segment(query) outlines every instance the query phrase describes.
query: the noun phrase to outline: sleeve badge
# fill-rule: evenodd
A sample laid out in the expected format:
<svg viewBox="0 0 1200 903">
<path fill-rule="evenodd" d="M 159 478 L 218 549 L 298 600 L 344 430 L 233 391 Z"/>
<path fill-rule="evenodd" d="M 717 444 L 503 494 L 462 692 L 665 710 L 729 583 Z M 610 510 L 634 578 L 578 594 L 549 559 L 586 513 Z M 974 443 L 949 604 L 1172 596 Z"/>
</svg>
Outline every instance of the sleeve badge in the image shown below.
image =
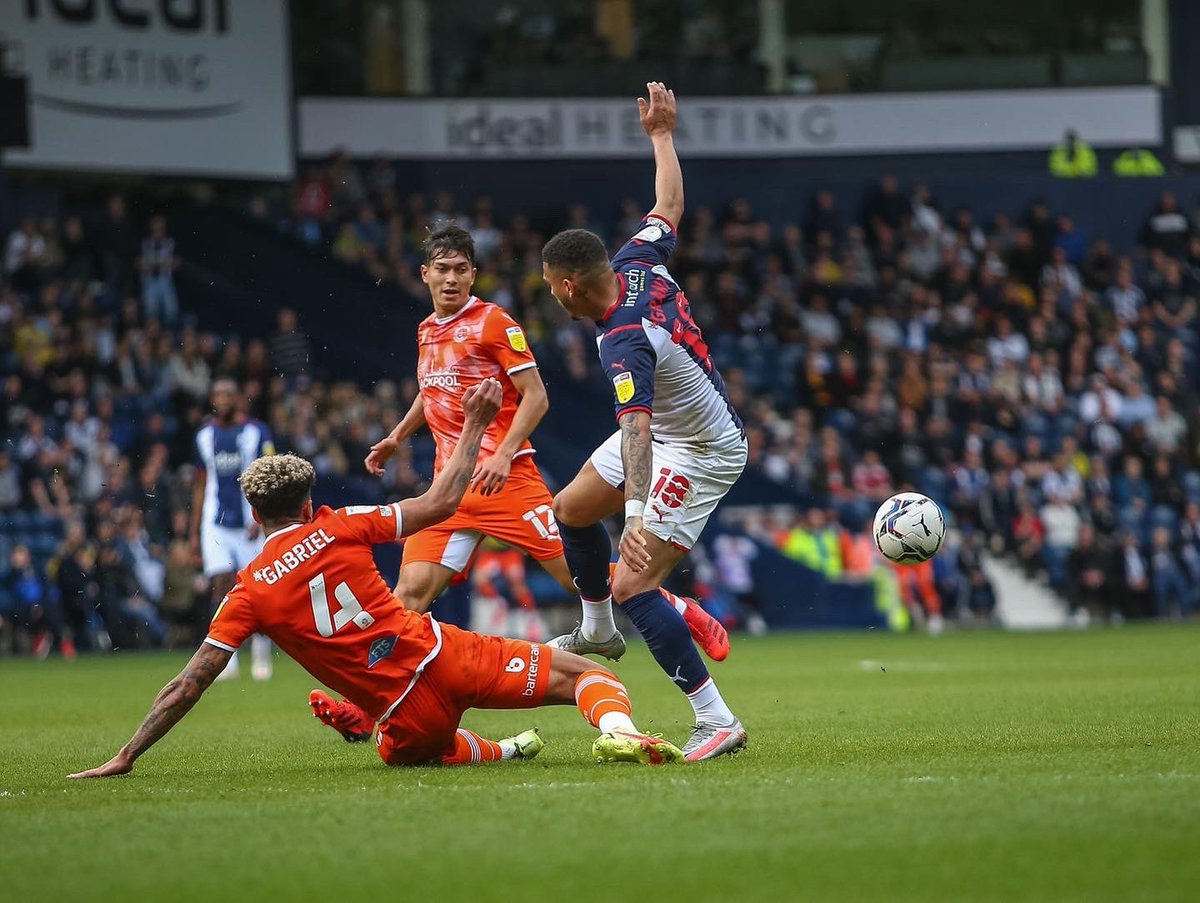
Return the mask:
<svg viewBox="0 0 1200 903">
<path fill-rule="evenodd" d="M 626 404 L 632 399 L 635 393 L 635 387 L 633 374 L 629 372 L 623 372 L 613 377 L 613 383 L 616 397 L 618 404 Z"/>
<path fill-rule="evenodd" d="M 508 341 L 512 349 L 517 352 L 523 353 L 528 350 L 528 346 L 525 334 L 520 326 L 514 326 L 506 328 L 506 333 Z"/>
</svg>

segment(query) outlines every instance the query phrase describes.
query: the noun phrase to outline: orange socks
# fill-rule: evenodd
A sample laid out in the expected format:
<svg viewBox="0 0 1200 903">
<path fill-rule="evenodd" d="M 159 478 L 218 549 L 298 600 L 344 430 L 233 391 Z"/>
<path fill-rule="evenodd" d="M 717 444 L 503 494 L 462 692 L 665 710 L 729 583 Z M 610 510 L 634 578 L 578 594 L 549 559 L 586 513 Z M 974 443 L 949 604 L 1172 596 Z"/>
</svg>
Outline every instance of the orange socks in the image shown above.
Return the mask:
<svg viewBox="0 0 1200 903">
<path fill-rule="evenodd" d="M 575 684 L 575 699 L 580 712 L 587 721 L 602 732 L 607 733 L 616 730 L 637 733 L 631 718 L 631 704 L 625 686 L 607 670 L 593 669 L 582 673 Z"/>
<path fill-rule="evenodd" d="M 469 730 L 458 728 L 452 749 L 442 756 L 442 764 L 459 765 L 491 762 L 513 757 L 511 752 L 506 755 L 506 750 L 498 743 L 482 737 Z"/>
</svg>

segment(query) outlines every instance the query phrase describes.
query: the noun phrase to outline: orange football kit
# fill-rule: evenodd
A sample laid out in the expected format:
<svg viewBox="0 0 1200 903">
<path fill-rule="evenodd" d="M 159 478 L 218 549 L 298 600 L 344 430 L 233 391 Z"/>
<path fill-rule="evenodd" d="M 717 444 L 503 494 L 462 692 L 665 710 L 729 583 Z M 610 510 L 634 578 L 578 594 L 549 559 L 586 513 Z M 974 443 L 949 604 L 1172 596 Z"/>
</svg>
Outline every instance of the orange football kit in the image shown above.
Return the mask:
<svg viewBox="0 0 1200 903">
<path fill-rule="evenodd" d="M 498 379 L 503 388 L 502 409 L 486 432 L 480 451 L 481 462 L 496 451 L 511 427 L 520 399 L 510 375 L 538 366 L 523 331 L 513 318 L 498 306 L 473 296 L 456 315 L 441 319 L 431 314 L 418 327 L 418 380 L 426 421 L 436 443 L 435 472 L 439 472 L 461 438 L 464 420 L 462 394 L 487 377 Z M 553 513 L 552 497 L 532 459 L 534 449 L 527 439 L 514 457 L 509 478 L 501 490 L 486 496 L 471 488 L 455 514 L 446 521 L 406 539 L 402 565 L 420 561 L 438 563 L 458 573 L 464 572 L 484 535 L 515 546 L 540 562 L 563 555 L 562 543 Z"/>
<path fill-rule="evenodd" d="M 407 610 L 391 593 L 375 566 L 372 545 L 396 540 L 403 533 L 399 503 L 382 506 L 354 506 L 340 509 L 320 508 L 311 521 L 271 533 L 261 553 L 242 571 L 215 615 L 205 642 L 231 652 L 256 632 L 266 635 L 318 680 L 347 698 L 379 723 L 377 746 L 383 761 L 393 765 L 438 761 L 453 763 L 477 761 L 480 738 L 457 727 L 466 708 L 531 708 L 543 703 L 554 650 L 541 644 L 470 633 Z"/>
</svg>

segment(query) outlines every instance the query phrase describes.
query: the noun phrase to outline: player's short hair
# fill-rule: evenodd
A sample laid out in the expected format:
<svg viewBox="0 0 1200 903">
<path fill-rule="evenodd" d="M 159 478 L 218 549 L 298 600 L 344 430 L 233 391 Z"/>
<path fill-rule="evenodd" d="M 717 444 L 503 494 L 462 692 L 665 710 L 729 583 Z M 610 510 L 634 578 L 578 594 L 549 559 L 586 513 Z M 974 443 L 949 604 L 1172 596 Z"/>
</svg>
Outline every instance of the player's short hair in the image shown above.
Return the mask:
<svg viewBox="0 0 1200 903">
<path fill-rule="evenodd" d="M 238 479 L 246 499 L 264 521 L 268 521 L 297 516 L 310 496 L 316 477 L 315 469 L 309 461 L 292 454 L 261 456 L 249 465 Z"/>
<path fill-rule="evenodd" d="M 474 239 L 467 230 L 456 224 L 450 223 L 429 234 L 424 244 L 425 262 L 427 266 L 439 258 L 451 256 L 457 253 L 463 255 L 474 268 L 476 255 Z"/>
<path fill-rule="evenodd" d="M 570 275 L 586 275 L 609 267 L 609 260 L 606 247 L 602 239 L 592 232 L 582 229 L 572 229 L 561 232 L 550 239 L 542 249 L 542 257 L 543 263 L 554 269 Z"/>
</svg>

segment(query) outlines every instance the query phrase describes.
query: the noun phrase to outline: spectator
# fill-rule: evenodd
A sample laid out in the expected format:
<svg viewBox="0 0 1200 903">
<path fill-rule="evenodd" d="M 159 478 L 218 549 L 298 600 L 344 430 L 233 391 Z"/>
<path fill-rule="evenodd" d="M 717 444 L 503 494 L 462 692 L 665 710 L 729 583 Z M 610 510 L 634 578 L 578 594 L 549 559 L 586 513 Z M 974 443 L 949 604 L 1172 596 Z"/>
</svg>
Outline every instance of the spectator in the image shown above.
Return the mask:
<svg viewBox="0 0 1200 903">
<path fill-rule="evenodd" d="M 309 372 L 310 362 L 310 346 L 308 336 L 299 328 L 297 316 L 293 310 L 285 308 L 278 313 L 278 329 L 271 338 L 270 344 L 272 364 L 276 372 L 290 381 Z"/>
<path fill-rule="evenodd" d="M 1165 620 L 1171 616 L 1173 609 L 1177 608 L 1181 619 L 1186 620 L 1191 613 L 1195 595 L 1195 587 L 1188 582 L 1183 569 L 1172 548 L 1170 531 L 1163 525 L 1153 530 L 1150 564 L 1153 575 L 1153 587 L 1156 613 L 1159 618 Z"/>
<path fill-rule="evenodd" d="M 768 626 L 762 614 L 761 603 L 755 589 L 750 563 L 758 556 L 758 545 L 747 536 L 732 534 L 720 534 L 713 540 L 713 558 L 720 587 L 733 596 L 738 605 L 745 628 L 753 635 L 760 636 L 767 632 Z"/>
<path fill-rule="evenodd" d="M 841 546 L 837 531 L 828 524 L 823 510 L 815 507 L 809 511 L 807 521 L 798 514 L 792 527 L 783 538 L 781 550 L 784 555 L 830 578 L 838 577 L 842 573 Z"/>
<path fill-rule="evenodd" d="M 1191 223 L 1187 215 L 1179 209 L 1177 201 L 1173 193 L 1169 191 L 1163 191 L 1155 208 L 1144 222 L 1139 237 L 1141 244 L 1149 249 L 1161 251 L 1172 256 L 1182 256 L 1192 229 Z"/>
<path fill-rule="evenodd" d="M 33 637 L 32 651 L 37 658 L 43 659 L 48 656 L 56 640 L 61 640 L 61 626 L 55 601 L 49 592 L 42 577 L 34 567 L 30 551 L 27 546 L 20 544 L 14 547 L 9 557 L 9 567 L 6 581 L 8 593 L 15 602 L 14 610 L 15 620 L 29 630 Z"/>
<path fill-rule="evenodd" d="M 30 291 L 36 289 L 41 282 L 41 270 L 46 251 L 46 242 L 38 230 L 35 220 L 31 216 L 23 219 L 17 229 L 11 233 L 5 248 L 4 263 L 4 272 L 18 290 Z"/>
<path fill-rule="evenodd" d="M 1119 597 L 1122 601 L 1122 617 L 1141 617 L 1149 612 L 1151 599 L 1150 566 L 1145 556 L 1140 549 L 1136 534 L 1127 531 L 1122 537 L 1119 555 L 1118 572 L 1119 576 L 1118 589 Z"/>
<path fill-rule="evenodd" d="M 21 505 L 23 498 L 23 490 L 20 467 L 14 462 L 10 453 L 6 450 L 0 449 L 0 512 L 10 511 Z"/>
<path fill-rule="evenodd" d="M 1067 595 L 1072 621 L 1083 626 L 1092 615 L 1102 615 L 1107 619 L 1112 613 L 1110 564 L 1111 552 L 1097 537 L 1094 527 L 1088 523 L 1082 523 L 1079 528 L 1077 544 L 1070 553 L 1067 563 Z"/>
<path fill-rule="evenodd" d="M 149 233 L 142 243 L 138 264 L 141 275 L 142 305 L 145 318 L 159 320 L 168 325 L 174 325 L 178 319 L 179 310 L 174 281 L 174 272 L 180 263 L 175 254 L 175 241 L 167 235 L 165 218 L 158 214 L 151 219 Z"/>
</svg>

